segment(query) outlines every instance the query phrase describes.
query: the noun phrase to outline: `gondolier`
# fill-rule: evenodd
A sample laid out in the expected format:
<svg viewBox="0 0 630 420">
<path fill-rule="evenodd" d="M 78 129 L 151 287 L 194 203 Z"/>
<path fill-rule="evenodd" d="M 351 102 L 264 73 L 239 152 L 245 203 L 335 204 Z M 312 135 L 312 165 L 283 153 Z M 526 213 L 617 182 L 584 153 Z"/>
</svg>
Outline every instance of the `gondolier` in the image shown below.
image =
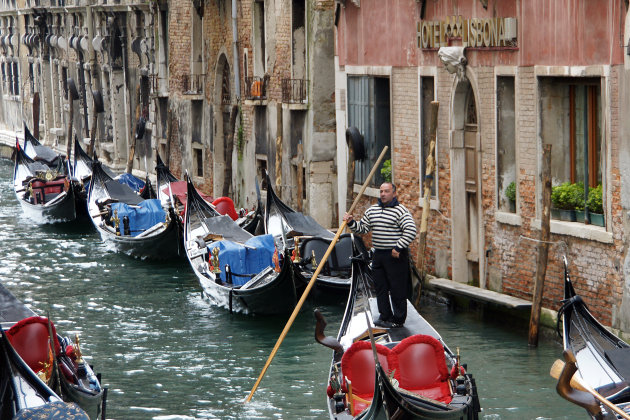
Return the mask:
<svg viewBox="0 0 630 420">
<path fill-rule="evenodd" d="M 373 275 L 376 287 L 377 301 L 380 317 L 374 324 L 387 328 L 394 327 L 400 327 L 405 323 L 407 312 L 407 282 L 409 278 L 409 256 L 408 247 L 415 238 L 417 232 L 415 223 L 409 211 L 397 201 L 396 186 L 390 182 L 384 182 L 380 187 L 380 198 L 376 204 L 368 208 L 360 221 L 355 221 L 351 214 L 346 213 L 343 218 L 353 232 L 362 234 L 372 231 L 372 244 L 375 250 L 373 261 Z"/>
</svg>

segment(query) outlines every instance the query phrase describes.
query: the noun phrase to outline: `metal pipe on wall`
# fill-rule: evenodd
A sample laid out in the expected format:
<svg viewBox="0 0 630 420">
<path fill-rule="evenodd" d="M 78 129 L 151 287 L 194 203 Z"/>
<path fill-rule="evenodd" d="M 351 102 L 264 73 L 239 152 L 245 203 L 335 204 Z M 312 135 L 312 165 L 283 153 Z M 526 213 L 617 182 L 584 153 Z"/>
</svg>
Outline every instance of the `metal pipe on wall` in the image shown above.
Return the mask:
<svg viewBox="0 0 630 420">
<path fill-rule="evenodd" d="M 236 0 L 232 0 L 232 20 L 233 42 L 233 65 L 234 69 L 235 89 L 237 100 L 240 99 L 240 74 L 238 52 L 238 43 L 237 20 L 237 15 L 236 8 L 237 2 Z M 245 62 L 244 65 L 248 65 Z"/>
</svg>

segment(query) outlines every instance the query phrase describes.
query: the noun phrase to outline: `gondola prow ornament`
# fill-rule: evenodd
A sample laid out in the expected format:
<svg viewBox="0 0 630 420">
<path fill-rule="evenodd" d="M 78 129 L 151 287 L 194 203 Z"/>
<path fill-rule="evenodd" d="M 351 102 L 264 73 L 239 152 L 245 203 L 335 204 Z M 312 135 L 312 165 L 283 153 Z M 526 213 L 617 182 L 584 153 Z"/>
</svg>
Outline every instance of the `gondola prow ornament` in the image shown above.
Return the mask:
<svg viewBox="0 0 630 420">
<path fill-rule="evenodd" d="M 221 272 L 219 258 L 219 251 L 218 247 L 214 247 L 211 252 L 212 254 L 212 265 L 213 267 L 212 272 L 216 274 L 222 273 Z"/>
</svg>

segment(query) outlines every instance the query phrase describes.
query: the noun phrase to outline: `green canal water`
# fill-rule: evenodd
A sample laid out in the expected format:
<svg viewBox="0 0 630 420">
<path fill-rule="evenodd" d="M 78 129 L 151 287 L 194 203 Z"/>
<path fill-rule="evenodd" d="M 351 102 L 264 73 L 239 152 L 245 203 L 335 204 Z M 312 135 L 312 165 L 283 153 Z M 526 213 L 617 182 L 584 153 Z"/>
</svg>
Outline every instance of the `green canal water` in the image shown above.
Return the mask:
<svg viewBox="0 0 630 420">
<path fill-rule="evenodd" d="M 136 260 L 109 252 L 89 223 L 75 223 L 63 226 L 36 226 L 25 220 L 12 190 L 12 162 L 0 159 L 0 281 L 20 299 L 41 315 L 49 314 L 61 332 L 69 336 L 80 332 L 84 354 L 102 375 L 104 385 L 109 388 L 107 418 L 115 419 L 326 419 L 325 390 L 331 351 L 314 342 L 314 308 L 319 307 L 328 319 L 328 335 L 335 335 L 343 314 L 345 298 L 308 301 L 286 338 L 250 404 L 244 402 L 286 322 L 288 317 L 255 317 L 229 314 L 226 310 L 213 307 L 202 297 L 196 278 L 186 262 L 158 263 Z M 421 312 L 442 335 L 451 348 L 460 347 L 462 358 L 476 378 L 483 409 L 482 419 L 586 419 L 585 412 L 562 399 L 555 393 L 555 383 L 548 373 L 553 361 L 561 355 L 561 344 L 551 339 L 542 339 L 537 349 L 528 349 L 526 331 L 515 328 L 502 320 L 476 314 L 456 312 L 441 304 L 426 301 Z"/>
</svg>

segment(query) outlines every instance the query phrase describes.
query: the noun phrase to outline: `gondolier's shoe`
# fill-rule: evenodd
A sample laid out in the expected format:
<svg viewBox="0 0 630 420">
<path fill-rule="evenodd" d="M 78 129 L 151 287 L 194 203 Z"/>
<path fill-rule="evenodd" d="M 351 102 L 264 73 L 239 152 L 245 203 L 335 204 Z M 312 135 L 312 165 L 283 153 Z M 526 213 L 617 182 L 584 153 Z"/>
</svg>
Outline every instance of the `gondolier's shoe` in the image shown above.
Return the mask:
<svg viewBox="0 0 630 420">
<path fill-rule="evenodd" d="M 374 321 L 374 325 L 377 326 L 385 328 L 394 328 L 394 323 L 387 319 L 383 319 L 380 316 Z"/>
</svg>

